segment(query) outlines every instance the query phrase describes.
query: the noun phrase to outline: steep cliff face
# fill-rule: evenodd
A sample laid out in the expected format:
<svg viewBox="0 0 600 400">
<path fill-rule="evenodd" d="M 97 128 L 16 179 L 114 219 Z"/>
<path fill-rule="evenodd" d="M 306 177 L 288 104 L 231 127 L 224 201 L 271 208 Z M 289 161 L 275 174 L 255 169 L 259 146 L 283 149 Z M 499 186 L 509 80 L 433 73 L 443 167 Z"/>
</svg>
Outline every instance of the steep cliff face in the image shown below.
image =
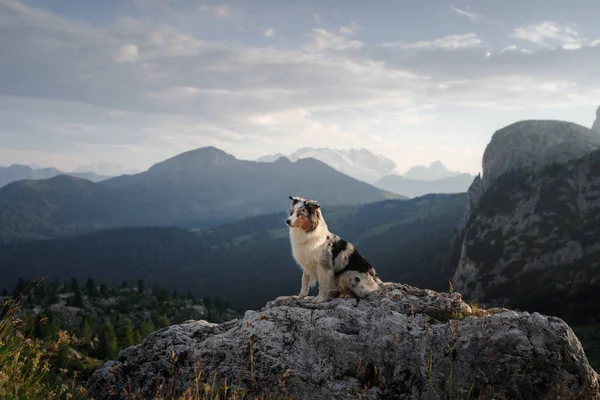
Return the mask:
<svg viewBox="0 0 600 400">
<path fill-rule="evenodd" d="M 554 163 L 562 164 L 581 157 L 600 147 L 600 136 L 589 129 L 579 125 L 563 121 L 529 120 L 515 123 L 495 132 L 484 153 L 483 160 L 483 181 L 485 189 L 491 188 L 496 180 L 502 175 L 508 172 L 522 169 L 537 170 Z"/>
<path fill-rule="evenodd" d="M 593 131 L 600 134 L 600 107 L 598 107 L 596 114 L 596 118 L 594 123 L 592 127 L 592 131 Z"/>
<path fill-rule="evenodd" d="M 489 166 L 502 164 L 501 160 L 494 161 L 493 152 L 486 150 L 484 168 L 492 179 L 485 175 L 486 190 L 469 216 L 464 228 L 460 261 L 453 278 L 454 287 L 470 299 L 555 314 L 574 319 L 595 319 L 600 309 L 600 201 L 600 151 L 593 152 L 579 159 L 562 164 L 549 165 L 541 169 L 533 169 L 540 163 L 530 162 L 531 167 L 510 171 L 501 175 Z M 560 157 L 573 156 L 578 151 L 583 151 L 589 144 L 571 147 L 572 152 L 567 151 Z M 560 124 L 571 133 L 574 127 Z M 555 148 L 567 148 L 556 141 Z"/>
<path fill-rule="evenodd" d="M 316 306 L 309 299 L 299 300 L 295 297 L 283 297 L 269 303 L 259 311 L 248 311 L 243 318 L 218 325 L 195 321 L 161 330 L 151 335 L 141 344 L 122 351 L 117 360 L 109 362 L 92 376 L 91 394 L 98 399 L 149 398 L 163 394 L 178 395 L 186 391 L 204 390 L 203 382 L 218 386 L 226 380 L 230 386 L 230 393 L 240 386 L 250 393 L 254 391 L 297 400 L 362 398 L 403 399 L 455 398 L 539 399 L 553 397 L 595 400 L 600 399 L 598 375 L 591 369 L 579 342 L 569 327 L 560 319 L 537 314 L 521 313 L 500 309 L 474 313 L 458 293 L 443 294 L 399 284 L 388 284 L 384 289 L 357 303 L 352 299 L 334 299 Z"/>
</svg>

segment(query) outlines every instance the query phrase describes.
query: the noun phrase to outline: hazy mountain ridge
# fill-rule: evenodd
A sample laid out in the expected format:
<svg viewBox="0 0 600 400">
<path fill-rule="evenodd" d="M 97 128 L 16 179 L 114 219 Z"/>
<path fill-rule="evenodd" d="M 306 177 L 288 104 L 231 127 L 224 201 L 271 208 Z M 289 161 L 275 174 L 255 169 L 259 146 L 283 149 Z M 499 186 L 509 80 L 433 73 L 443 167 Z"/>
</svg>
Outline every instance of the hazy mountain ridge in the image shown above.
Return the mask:
<svg viewBox="0 0 600 400">
<path fill-rule="evenodd" d="M 437 181 L 448 178 L 459 176 L 465 174 L 458 171 L 452 171 L 447 168 L 441 161 L 434 161 L 429 167 L 421 165 L 412 167 L 403 174 L 402 176 L 408 179 L 424 181 Z"/>
<path fill-rule="evenodd" d="M 49 179 L 61 175 L 67 175 L 89 180 L 95 182 L 99 182 L 108 179 L 108 176 L 104 176 L 91 172 L 64 172 L 54 168 L 34 168 L 24 165 L 15 164 L 5 167 L 0 166 L 0 188 L 14 182 L 25 180 L 38 180 Z"/>
<path fill-rule="evenodd" d="M 398 175 L 392 175 L 386 176 L 375 183 L 375 186 L 392 192 L 401 194 L 411 198 L 425 195 L 431 193 L 462 193 L 466 192 L 474 177 L 467 173 L 458 175 L 437 180 L 419 180 L 411 179 Z"/>
<path fill-rule="evenodd" d="M 218 149 L 208 147 L 187 152 L 159 163 L 142 173 L 117 177 L 98 183 L 94 183 L 71 177 L 59 177 L 43 181 L 24 181 L 13 183 L 0 190 L 0 242 L 51 237 L 112 227 L 160 225 L 167 226 L 206 227 L 255 215 L 286 210 L 289 206 L 288 195 L 295 194 L 318 199 L 324 205 L 353 205 L 378 201 L 398 196 L 347 176 L 314 159 L 303 159 L 293 163 L 285 159 L 272 164 L 240 160 Z"/>
<path fill-rule="evenodd" d="M 124 169 L 120 164 L 108 162 L 104 162 L 106 163 L 101 163 L 82 166 L 77 167 L 74 172 L 77 173 L 92 173 L 103 176 L 110 177 L 118 176 L 128 174 L 135 174 L 141 172 L 134 169 Z"/>
<path fill-rule="evenodd" d="M 256 161 L 267 162 L 273 162 L 282 157 L 286 157 L 292 161 L 308 158 L 313 158 L 323 162 L 335 169 L 345 174 L 368 183 L 372 183 L 384 176 L 394 172 L 397 168 L 396 164 L 390 159 L 380 155 L 377 155 L 366 149 L 348 149 L 348 150 L 324 148 L 300 148 L 290 155 L 284 155 L 280 153 L 273 155 L 267 155 L 260 158 Z"/>
</svg>

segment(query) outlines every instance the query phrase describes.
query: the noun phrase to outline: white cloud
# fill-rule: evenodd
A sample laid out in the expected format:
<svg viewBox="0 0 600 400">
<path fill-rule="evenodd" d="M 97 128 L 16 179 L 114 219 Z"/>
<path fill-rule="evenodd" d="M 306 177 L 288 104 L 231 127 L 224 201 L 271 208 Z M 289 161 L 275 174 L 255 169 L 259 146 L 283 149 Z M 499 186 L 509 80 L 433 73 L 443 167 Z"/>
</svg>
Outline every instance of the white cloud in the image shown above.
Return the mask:
<svg viewBox="0 0 600 400">
<path fill-rule="evenodd" d="M 333 33 L 321 28 L 314 28 L 309 35 L 311 41 L 303 46 L 304 49 L 310 51 L 325 51 L 329 50 L 333 51 L 354 50 L 358 50 L 362 48 L 364 44 L 363 42 L 356 40 L 347 40 L 344 36 Z"/>
<path fill-rule="evenodd" d="M 430 50 L 434 49 L 451 50 L 455 50 L 469 48 L 475 48 L 482 47 L 483 43 L 481 39 L 479 39 L 475 33 L 470 33 L 466 34 L 459 34 L 451 35 L 429 41 L 420 41 L 412 43 L 398 42 L 381 44 L 385 47 L 399 47 L 403 49 Z"/>
<path fill-rule="evenodd" d="M 529 50 L 525 48 L 521 48 L 516 45 L 511 45 L 504 48 L 500 51 L 501 54 L 509 52 L 518 53 L 531 54 L 533 53 Z"/>
<path fill-rule="evenodd" d="M 566 43 L 562 45 L 562 48 L 565 50 L 577 50 L 581 49 L 582 45 L 581 43 Z"/>
<path fill-rule="evenodd" d="M 266 37 L 273 37 L 275 35 L 275 31 L 274 28 L 268 28 L 263 31 L 263 35 Z"/>
<path fill-rule="evenodd" d="M 577 44 L 581 42 L 581 39 L 577 31 L 569 27 L 550 21 L 544 21 L 539 23 L 522 26 L 515 28 L 511 35 L 511 37 L 523 40 L 545 47 L 553 47 L 557 45 L 570 44 Z"/>
<path fill-rule="evenodd" d="M 116 62 L 121 63 L 133 63 L 138 60 L 139 54 L 138 47 L 132 44 L 128 44 L 120 47 L 116 58 Z"/>
<path fill-rule="evenodd" d="M 533 110 L 545 107 L 570 107 L 594 104 L 600 96 L 600 77 L 595 66 L 600 64 L 600 47 L 584 46 L 567 53 L 559 46 L 523 55 L 525 49 L 512 45 L 486 58 L 490 47 L 473 33 L 411 43 L 400 42 L 385 46 L 370 46 L 354 28 L 335 30 L 317 28 L 308 33 L 305 43 L 281 47 L 249 40 L 244 44 L 245 35 L 217 41 L 190 33 L 179 26 L 149 19 L 119 18 L 104 25 L 79 23 L 20 3 L 0 0 L 0 15 L 6 15 L 8 23 L 0 22 L 0 47 L 7 56 L 0 59 L 0 154 L 24 154 L 24 150 L 33 152 L 93 154 L 97 159 L 121 158 L 135 161 L 138 168 L 194 146 L 214 145 L 239 155 L 259 155 L 272 149 L 286 153 L 307 145 L 365 147 L 366 140 L 376 151 L 395 156 L 403 163 L 418 157 L 405 150 L 423 144 L 425 136 L 434 143 L 448 127 L 434 121 L 458 118 L 457 127 L 485 118 L 469 118 L 474 113 L 492 110 Z M 443 148 L 435 144 L 417 155 L 444 154 Z M 473 152 L 477 164 L 477 151 L 466 139 L 459 154 Z M 481 138 L 501 126 L 483 126 L 475 130 Z M 6 72 L 20 69 L 20 79 Z"/>
<path fill-rule="evenodd" d="M 593 47 L 600 45 L 600 39 L 596 39 L 598 40 L 594 40 L 589 43 L 590 46 Z"/>
<path fill-rule="evenodd" d="M 353 34 L 362 29 L 362 28 L 356 21 L 352 21 L 348 26 L 341 26 L 338 32 L 346 35 Z"/>
<path fill-rule="evenodd" d="M 223 4 L 224 5 L 220 5 L 212 6 L 204 5 L 200 6 L 200 10 L 204 12 L 210 13 L 220 18 L 227 19 L 228 19 L 232 18 L 233 14 L 232 9 L 229 5 Z"/>
<path fill-rule="evenodd" d="M 449 6 L 449 9 L 455 14 L 462 17 L 465 17 L 473 21 L 478 21 L 482 19 L 483 15 L 476 13 L 467 11 L 453 6 Z"/>
</svg>

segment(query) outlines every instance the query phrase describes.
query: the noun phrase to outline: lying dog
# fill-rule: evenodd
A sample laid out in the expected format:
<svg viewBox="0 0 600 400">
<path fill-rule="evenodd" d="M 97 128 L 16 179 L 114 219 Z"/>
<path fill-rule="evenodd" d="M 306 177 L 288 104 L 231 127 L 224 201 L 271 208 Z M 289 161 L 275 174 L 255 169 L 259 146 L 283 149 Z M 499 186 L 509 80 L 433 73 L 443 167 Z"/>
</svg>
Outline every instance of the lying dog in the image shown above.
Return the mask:
<svg viewBox="0 0 600 400">
<path fill-rule="evenodd" d="M 362 298 L 381 287 L 383 283 L 377 275 L 375 270 L 353 245 L 329 231 L 320 209 L 320 205 L 316 201 L 298 197 L 290 196 L 292 206 L 287 223 L 290 227 L 290 237 L 293 256 L 303 270 L 301 290 L 299 294 L 300 299 L 306 297 L 310 288 L 318 282 L 320 292 L 314 301 L 319 303 L 336 296 Z"/>
</svg>

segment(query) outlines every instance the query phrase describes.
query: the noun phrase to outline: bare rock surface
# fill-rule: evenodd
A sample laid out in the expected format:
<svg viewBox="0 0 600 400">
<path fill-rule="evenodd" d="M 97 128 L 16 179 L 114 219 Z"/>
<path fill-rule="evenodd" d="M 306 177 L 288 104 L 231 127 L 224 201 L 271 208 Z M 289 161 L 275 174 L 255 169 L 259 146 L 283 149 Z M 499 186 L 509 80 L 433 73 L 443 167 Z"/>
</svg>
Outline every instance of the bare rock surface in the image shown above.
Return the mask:
<svg viewBox="0 0 600 400">
<path fill-rule="evenodd" d="M 594 123 L 592 127 L 592 131 L 593 131 L 600 134 L 600 107 L 598 107 L 596 114 L 596 118 Z"/>
<path fill-rule="evenodd" d="M 523 169 L 530 169 L 537 170 L 554 163 L 562 164 L 584 156 L 600 147 L 600 135 L 585 127 L 570 122 L 547 120 L 528 120 L 517 122 L 495 132 L 484 153 L 483 160 L 483 182 L 486 190 L 490 188 L 498 177 L 508 172 Z"/>
<path fill-rule="evenodd" d="M 598 375 L 591 368 L 578 340 L 566 323 L 558 318 L 501 309 L 474 312 L 458 293 L 438 293 L 405 285 L 389 283 L 384 289 L 357 303 L 355 299 L 334 299 L 318 305 L 311 302 L 311 298 L 279 297 L 258 311 L 247 311 L 243 318 L 218 325 L 200 321 L 192 321 L 160 330 L 146 338 L 142 344 L 123 350 L 117 360 L 108 362 L 92 376 L 90 394 L 98 399 L 123 399 L 136 392 L 137 398 L 152 398 L 167 387 L 171 394 L 181 394 L 197 376 L 217 383 L 227 379 L 228 384 L 270 394 L 278 398 L 307 399 L 342 399 L 355 398 L 384 399 L 474 398 L 515 399 L 570 398 L 600 400 Z"/>
</svg>

